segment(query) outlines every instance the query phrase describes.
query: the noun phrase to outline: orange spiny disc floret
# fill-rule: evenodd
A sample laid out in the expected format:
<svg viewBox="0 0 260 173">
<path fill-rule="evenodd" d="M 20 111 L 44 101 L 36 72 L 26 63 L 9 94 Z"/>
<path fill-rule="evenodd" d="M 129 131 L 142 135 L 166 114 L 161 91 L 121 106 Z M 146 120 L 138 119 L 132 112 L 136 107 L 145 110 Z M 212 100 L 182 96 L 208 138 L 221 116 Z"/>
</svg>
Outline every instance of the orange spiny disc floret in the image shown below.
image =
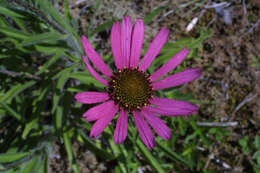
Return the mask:
<svg viewBox="0 0 260 173">
<path fill-rule="evenodd" d="M 146 105 L 149 104 L 148 100 L 152 97 L 152 93 L 153 93 L 150 80 L 149 79 L 147 74 L 143 72 L 138 70 L 137 68 L 133 69 L 126 69 L 126 68 L 122 70 L 119 70 L 113 73 L 111 80 L 109 83 L 109 90 L 110 98 L 115 101 L 115 103 L 119 104 L 120 107 L 130 112 L 134 110 L 140 110 L 141 107 Z"/>
</svg>

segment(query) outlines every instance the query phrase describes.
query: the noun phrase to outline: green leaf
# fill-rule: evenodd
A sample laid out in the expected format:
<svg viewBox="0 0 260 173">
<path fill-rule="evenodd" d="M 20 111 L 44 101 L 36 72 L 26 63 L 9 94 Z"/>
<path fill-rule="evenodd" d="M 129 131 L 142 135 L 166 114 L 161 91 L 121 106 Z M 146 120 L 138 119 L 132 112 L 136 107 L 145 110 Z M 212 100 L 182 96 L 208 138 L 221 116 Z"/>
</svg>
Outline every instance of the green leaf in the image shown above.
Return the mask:
<svg viewBox="0 0 260 173">
<path fill-rule="evenodd" d="M 111 28 L 112 26 L 115 21 L 115 19 L 112 19 L 100 25 L 93 31 L 89 34 L 90 37 L 97 33 L 98 33 L 107 29 Z"/>
<path fill-rule="evenodd" d="M 30 152 L 22 152 L 18 153 L 4 153 L 0 154 L 0 163 L 7 163 L 15 161 L 23 158 L 30 155 L 32 153 Z"/>
<path fill-rule="evenodd" d="M 30 34 L 23 32 L 20 31 L 11 27 L 1 26 L 0 27 L 0 32 L 1 32 L 7 36 L 12 37 L 18 39 L 26 39 L 30 37 Z"/>
<path fill-rule="evenodd" d="M 29 81 L 22 85 L 23 84 L 18 84 L 13 87 L 7 92 L 6 91 L 5 95 L 0 98 L 0 103 L 2 103 L 10 101 L 15 97 L 26 89 L 32 86 L 37 82 L 34 81 Z"/>
<path fill-rule="evenodd" d="M 43 109 L 45 106 L 47 102 L 49 91 L 51 90 L 51 85 L 49 85 L 47 86 L 42 88 L 41 87 L 39 91 L 39 95 L 36 100 L 35 98 L 32 104 L 33 108 L 33 116 L 37 117 L 38 116 L 40 115 L 43 110 Z"/>
<path fill-rule="evenodd" d="M 77 72 L 75 73 L 71 73 L 69 77 L 80 81 L 81 83 L 89 85 L 90 84 L 92 84 L 99 88 L 103 88 L 105 86 L 99 82 L 92 76 L 89 73 L 85 72 Z"/>
<path fill-rule="evenodd" d="M 23 19 L 14 18 L 15 23 L 17 24 L 19 28 L 22 28 L 20 29 L 24 32 L 27 32 L 27 29 L 25 25 L 26 25 Z"/>
<path fill-rule="evenodd" d="M 43 0 L 38 1 L 39 4 L 46 14 L 49 14 L 56 22 L 62 26 L 62 28 L 63 28 L 69 32 L 73 35 L 75 36 L 77 35 L 76 33 L 71 26 L 67 20 L 67 19 L 60 15 L 58 11 L 52 6 L 54 5 L 51 5 L 49 1 Z"/>
<path fill-rule="evenodd" d="M 260 136 L 258 135 L 256 135 L 255 138 L 254 144 L 256 149 L 260 149 Z"/>
<path fill-rule="evenodd" d="M 97 156 L 101 157 L 102 159 L 109 160 L 113 160 L 115 158 L 114 155 L 113 155 L 97 145 L 87 136 L 86 135 L 82 130 L 78 129 L 78 132 L 79 134 L 82 138 L 85 144 L 85 146 Z"/>
<path fill-rule="evenodd" d="M 59 25 L 60 30 L 64 31 L 64 33 L 69 33 L 69 37 L 70 36 L 68 41 L 72 44 L 75 45 L 71 47 L 74 47 L 75 51 L 81 51 L 82 49 L 79 43 L 80 38 L 77 33 L 72 27 L 68 20 L 60 14 L 59 13 L 53 6 L 49 1 L 43 0 L 38 1 L 38 2 L 40 6 L 44 11 L 47 14 L 45 15 L 50 15 Z"/>
<path fill-rule="evenodd" d="M 208 147 L 210 144 L 210 140 L 206 137 L 205 133 L 203 133 L 201 128 L 197 126 L 197 125 L 193 117 L 191 117 L 190 116 L 189 121 L 196 134 L 198 134 L 202 140 L 204 144 L 206 144 Z"/>
<path fill-rule="evenodd" d="M 25 139 L 26 139 L 27 136 L 30 131 L 34 128 L 38 127 L 38 121 L 39 117 L 37 117 L 33 119 L 25 125 L 25 128 L 22 134 L 22 138 Z"/>
<path fill-rule="evenodd" d="M 252 61 L 251 66 L 255 68 L 260 68 L 260 57 L 254 56 L 252 56 Z"/>
<path fill-rule="evenodd" d="M 164 54 L 163 55 L 155 59 L 153 63 L 155 64 L 160 63 L 160 64 L 164 63 L 172 57 L 178 52 L 185 47 L 190 50 L 191 50 L 190 55 L 189 53 L 188 57 L 192 56 L 194 51 L 201 47 L 203 41 L 211 36 L 211 32 L 209 29 L 203 28 L 202 28 L 200 33 L 200 37 L 195 39 L 191 37 L 189 38 L 183 38 L 174 42 L 168 43 L 165 44 L 160 52 Z"/>
<path fill-rule="evenodd" d="M 89 38 L 92 28 L 93 30 L 93 23 L 95 20 L 98 12 L 99 12 L 101 1 L 100 0 L 96 0 L 94 5 L 92 7 L 93 12 L 94 10 L 94 14 L 93 14 L 87 29 L 87 37 L 91 40 L 90 36 Z"/>
<path fill-rule="evenodd" d="M 65 74 L 78 67 L 79 65 L 80 64 L 75 64 L 73 65 L 72 65 L 62 70 L 54 76 L 53 75 L 52 80 L 55 80 L 59 78 L 64 74 Z"/>
<path fill-rule="evenodd" d="M 31 36 L 23 40 L 21 44 L 19 45 L 20 47 L 32 45 L 43 43 L 52 43 L 59 40 L 64 40 L 68 38 L 68 35 L 63 35 L 59 34 L 56 32 L 48 32 L 44 33 L 35 35 L 31 35 Z"/>
<path fill-rule="evenodd" d="M 137 145 L 141 152 L 144 156 L 150 163 L 155 169 L 158 173 L 165 173 L 165 172 L 161 167 L 159 163 L 158 163 L 156 158 L 154 158 L 150 151 L 146 148 L 146 147 L 140 140 L 139 138 L 137 141 Z"/>
<path fill-rule="evenodd" d="M 48 68 L 49 67 L 59 59 L 63 53 L 64 52 L 62 52 L 59 50 L 57 50 L 56 55 L 49 59 L 47 62 L 42 65 L 44 66 L 41 66 L 40 70 L 36 73 L 35 74 L 35 75 L 39 75 L 47 70 Z"/>
<path fill-rule="evenodd" d="M 183 48 L 183 47 L 191 44 L 192 42 L 193 40 L 194 42 L 193 38 L 183 38 L 178 40 L 177 40 L 174 42 L 170 42 L 165 44 L 162 49 L 161 52 L 166 52 L 170 51 L 174 49 L 178 49 L 179 50 Z"/>
<path fill-rule="evenodd" d="M 67 121 L 69 117 L 71 108 L 72 100 L 74 100 L 74 97 L 71 95 L 72 94 L 66 91 L 62 100 L 62 106 L 63 108 L 62 113 L 63 111 L 62 118 L 62 125 L 64 128 L 67 124 Z"/>
<path fill-rule="evenodd" d="M 58 106 L 56 111 L 55 122 L 55 126 L 58 132 L 60 132 L 62 128 L 62 123 L 63 111 L 63 107 L 59 106 Z"/>
<path fill-rule="evenodd" d="M 55 87 L 55 91 L 53 97 L 53 104 L 52 111 L 50 112 L 54 113 L 57 107 L 61 96 L 61 92 L 66 82 L 69 77 L 70 71 L 72 70 L 71 67 L 69 67 L 62 71 Z"/>
<path fill-rule="evenodd" d="M 0 103 L 0 104 L 9 114 L 15 118 L 20 121 L 22 120 L 22 116 L 19 114 L 14 110 L 6 104 L 4 103 Z"/>
<path fill-rule="evenodd" d="M 167 147 L 162 144 L 158 141 L 157 140 L 158 147 L 161 151 L 165 152 L 166 155 L 173 160 L 178 162 L 187 166 L 191 169 L 193 168 L 193 167 L 192 163 L 191 163 L 187 161 L 180 155 L 175 152 L 172 151 Z"/>
<path fill-rule="evenodd" d="M 29 161 L 23 164 L 25 164 L 25 165 L 21 171 L 23 173 L 29 173 L 38 172 L 39 169 L 41 165 L 42 161 L 41 162 L 40 156 L 36 156 Z"/>
<path fill-rule="evenodd" d="M 65 131 L 67 132 L 63 132 L 65 133 L 63 134 L 65 147 L 68 157 L 70 163 L 74 172 L 76 173 L 80 173 L 80 171 L 74 157 L 72 146 L 69 136 L 69 131 Z"/>
<path fill-rule="evenodd" d="M 36 50 L 36 51 L 41 52 L 47 55 L 52 54 L 57 54 L 59 52 L 64 52 L 65 50 L 65 48 L 61 47 L 54 46 L 52 45 L 53 46 L 49 45 L 45 45 L 41 44 L 43 45 L 34 45 L 34 46 Z"/>
<path fill-rule="evenodd" d="M 154 10 L 150 13 L 144 17 L 144 23 L 147 24 L 151 22 L 153 18 L 159 14 L 162 10 L 166 8 L 166 6 L 162 6 L 160 7 L 159 7 Z"/>
<path fill-rule="evenodd" d="M 245 137 L 239 140 L 239 144 L 244 148 L 248 147 L 249 136 L 245 136 Z"/>
<path fill-rule="evenodd" d="M 115 144 L 112 138 L 109 139 L 109 143 L 111 147 L 111 148 L 117 159 L 119 166 L 119 167 L 121 171 L 121 172 L 126 173 L 127 173 L 127 167 L 125 163 L 125 158 L 123 159 L 120 157 L 121 151 L 119 147 Z"/>
<path fill-rule="evenodd" d="M 39 173 L 48 173 L 48 158 L 47 155 L 44 159 L 42 164 L 41 165 L 40 170 L 39 168 Z"/>
<path fill-rule="evenodd" d="M 2 6 L 0 6 L 0 14 L 8 16 L 12 18 L 20 18 L 25 17 L 9 9 Z"/>
<path fill-rule="evenodd" d="M 70 21 L 72 17 L 71 17 L 69 9 L 69 4 L 68 0 L 65 0 L 64 3 L 64 14 L 67 20 Z"/>
<path fill-rule="evenodd" d="M 256 151 L 258 152 L 255 152 L 252 158 L 256 160 L 258 165 L 260 165 L 260 151 Z"/>
<path fill-rule="evenodd" d="M 244 153 L 245 151 L 245 154 L 249 154 L 251 151 L 252 150 L 249 144 L 250 137 L 248 136 L 243 137 L 242 139 L 238 139 L 240 140 L 238 141 L 243 150 Z"/>
<path fill-rule="evenodd" d="M 74 156 L 71 142 L 69 136 L 69 131 L 65 131 L 63 135 L 64 139 L 65 148 L 68 156 L 69 161 L 72 163 L 74 159 Z"/>
<path fill-rule="evenodd" d="M 16 173 L 18 172 L 14 169 L 10 169 L 4 172 L 5 173 Z"/>
</svg>

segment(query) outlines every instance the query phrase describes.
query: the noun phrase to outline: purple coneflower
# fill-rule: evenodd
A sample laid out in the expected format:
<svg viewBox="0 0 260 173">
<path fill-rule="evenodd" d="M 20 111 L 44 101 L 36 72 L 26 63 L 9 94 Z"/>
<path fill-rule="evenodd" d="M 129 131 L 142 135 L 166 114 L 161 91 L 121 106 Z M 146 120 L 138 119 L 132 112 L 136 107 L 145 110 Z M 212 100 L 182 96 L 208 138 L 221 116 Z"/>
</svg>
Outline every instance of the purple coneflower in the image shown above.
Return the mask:
<svg viewBox="0 0 260 173">
<path fill-rule="evenodd" d="M 176 116 L 189 115 L 197 113 L 198 107 L 188 102 L 156 97 L 154 95 L 155 91 L 184 84 L 196 79 L 200 76 L 200 68 L 194 68 L 180 72 L 161 79 L 158 79 L 165 75 L 181 63 L 190 52 L 185 48 L 183 49 L 174 56 L 165 64 L 157 70 L 151 76 L 145 72 L 156 57 L 167 40 L 169 32 L 170 31 L 163 27 L 155 37 L 142 59 L 140 60 L 145 28 L 143 19 L 137 19 L 133 28 L 131 18 L 128 16 L 123 18 L 121 24 L 117 21 L 113 25 L 110 37 L 111 44 L 114 60 L 117 68 L 113 73 L 93 48 L 85 36 L 81 39 L 84 50 L 88 58 L 96 68 L 100 72 L 105 76 L 103 78 L 98 74 L 89 63 L 86 57 L 82 56 L 84 62 L 87 68 L 93 77 L 108 88 L 106 92 L 82 92 L 75 95 L 77 101 L 85 104 L 102 103 L 90 109 L 82 115 L 89 121 L 96 121 L 93 126 L 90 133 L 90 137 L 97 137 L 113 119 L 117 112 L 119 112 L 114 133 L 114 143 L 122 143 L 126 138 L 128 130 L 128 115 L 132 116 L 140 135 L 141 139 L 150 150 L 155 146 L 155 141 L 153 133 L 149 126 L 151 126 L 158 135 L 167 141 L 171 136 L 171 132 L 167 125 L 156 115 L 169 116 Z"/>
</svg>

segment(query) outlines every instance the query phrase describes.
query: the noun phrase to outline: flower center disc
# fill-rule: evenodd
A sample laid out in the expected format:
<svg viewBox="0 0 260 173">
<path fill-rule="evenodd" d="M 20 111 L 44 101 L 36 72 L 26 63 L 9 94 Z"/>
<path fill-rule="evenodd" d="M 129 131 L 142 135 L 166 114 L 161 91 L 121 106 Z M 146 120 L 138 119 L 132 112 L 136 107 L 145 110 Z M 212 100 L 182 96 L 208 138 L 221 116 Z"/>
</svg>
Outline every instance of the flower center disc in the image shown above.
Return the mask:
<svg viewBox="0 0 260 173">
<path fill-rule="evenodd" d="M 150 80 L 148 79 L 148 75 L 135 69 L 125 69 L 122 71 L 120 70 L 114 73 L 110 82 L 109 91 L 111 99 L 112 99 L 122 108 L 130 112 L 136 109 L 140 109 L 143 106 L 149 104 L 148 99 L 152 98 L 152 89 Z"/>
</svg>

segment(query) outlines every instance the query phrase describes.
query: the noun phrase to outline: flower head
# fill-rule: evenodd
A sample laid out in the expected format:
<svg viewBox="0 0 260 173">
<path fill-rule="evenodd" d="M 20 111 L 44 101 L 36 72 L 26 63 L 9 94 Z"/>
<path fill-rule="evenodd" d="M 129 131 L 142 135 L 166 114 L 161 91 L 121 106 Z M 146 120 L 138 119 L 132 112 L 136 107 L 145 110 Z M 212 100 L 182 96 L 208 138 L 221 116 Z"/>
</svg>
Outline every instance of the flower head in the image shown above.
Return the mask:
<svg viewBox="0 0 260 173">
<path fill-rule="evenodd" d="M 96 138 L 106 127 L 113 119 L 117 112 L 119 112 L 114 133 L 114 139 L 115 143 L 122 143 L 127 137 L 128 116 L 132 116 L 140 135 L 141 139 L 148 148 L 152 149 L 155 145 L 154 135 L 149 125 L 153 128 L 156 133 L 167 141 L 171 136 L 171 132 L 167 125 L 158 117 L 158 113 L 162 116 L 176 116 L 189 115 L 197 113 L 198 107 L 192 103 L 164 98 L 155 97 L 154 93 L 159 90 L 176 86 L 187 83 L 194 80 L 200 76 L 200 68 L 195 68 L 183 71 L 158 80 L 180 64 L 190 52 L 185 48 L 183 49 L 174 56 L 165 64 L 157 70 L 151 75 L 145 72 L 156 57 L 167 40 L 169 32 L 166 28 L 162 28 L 155 37 L 142 59 L 140 60 L 145 28 L 143 20 L 137 19 L 133 28 L 131 18 L 127 16 L 122 19 L 121 26 L 118 21 L 113 24 L 110 38 L 113 55 L 115 63 L 117 69 L 113 73 L 93 48 L 85 36 L 81 39 L 84 50 L 88 58 L 96 68 L 100 72 L 105 76 L 101 77 L 89 63 L 86 57 L 82 56 L 84 62 L 87 68 L 93 77 L 108 88 L 106 92 L 82 92 L 75 95 L 77 101 L 84 104 L 101 103 L 83 114 L 87 121 L 96 121 L 91 129 L 90 136 Z"/>
</svg>

